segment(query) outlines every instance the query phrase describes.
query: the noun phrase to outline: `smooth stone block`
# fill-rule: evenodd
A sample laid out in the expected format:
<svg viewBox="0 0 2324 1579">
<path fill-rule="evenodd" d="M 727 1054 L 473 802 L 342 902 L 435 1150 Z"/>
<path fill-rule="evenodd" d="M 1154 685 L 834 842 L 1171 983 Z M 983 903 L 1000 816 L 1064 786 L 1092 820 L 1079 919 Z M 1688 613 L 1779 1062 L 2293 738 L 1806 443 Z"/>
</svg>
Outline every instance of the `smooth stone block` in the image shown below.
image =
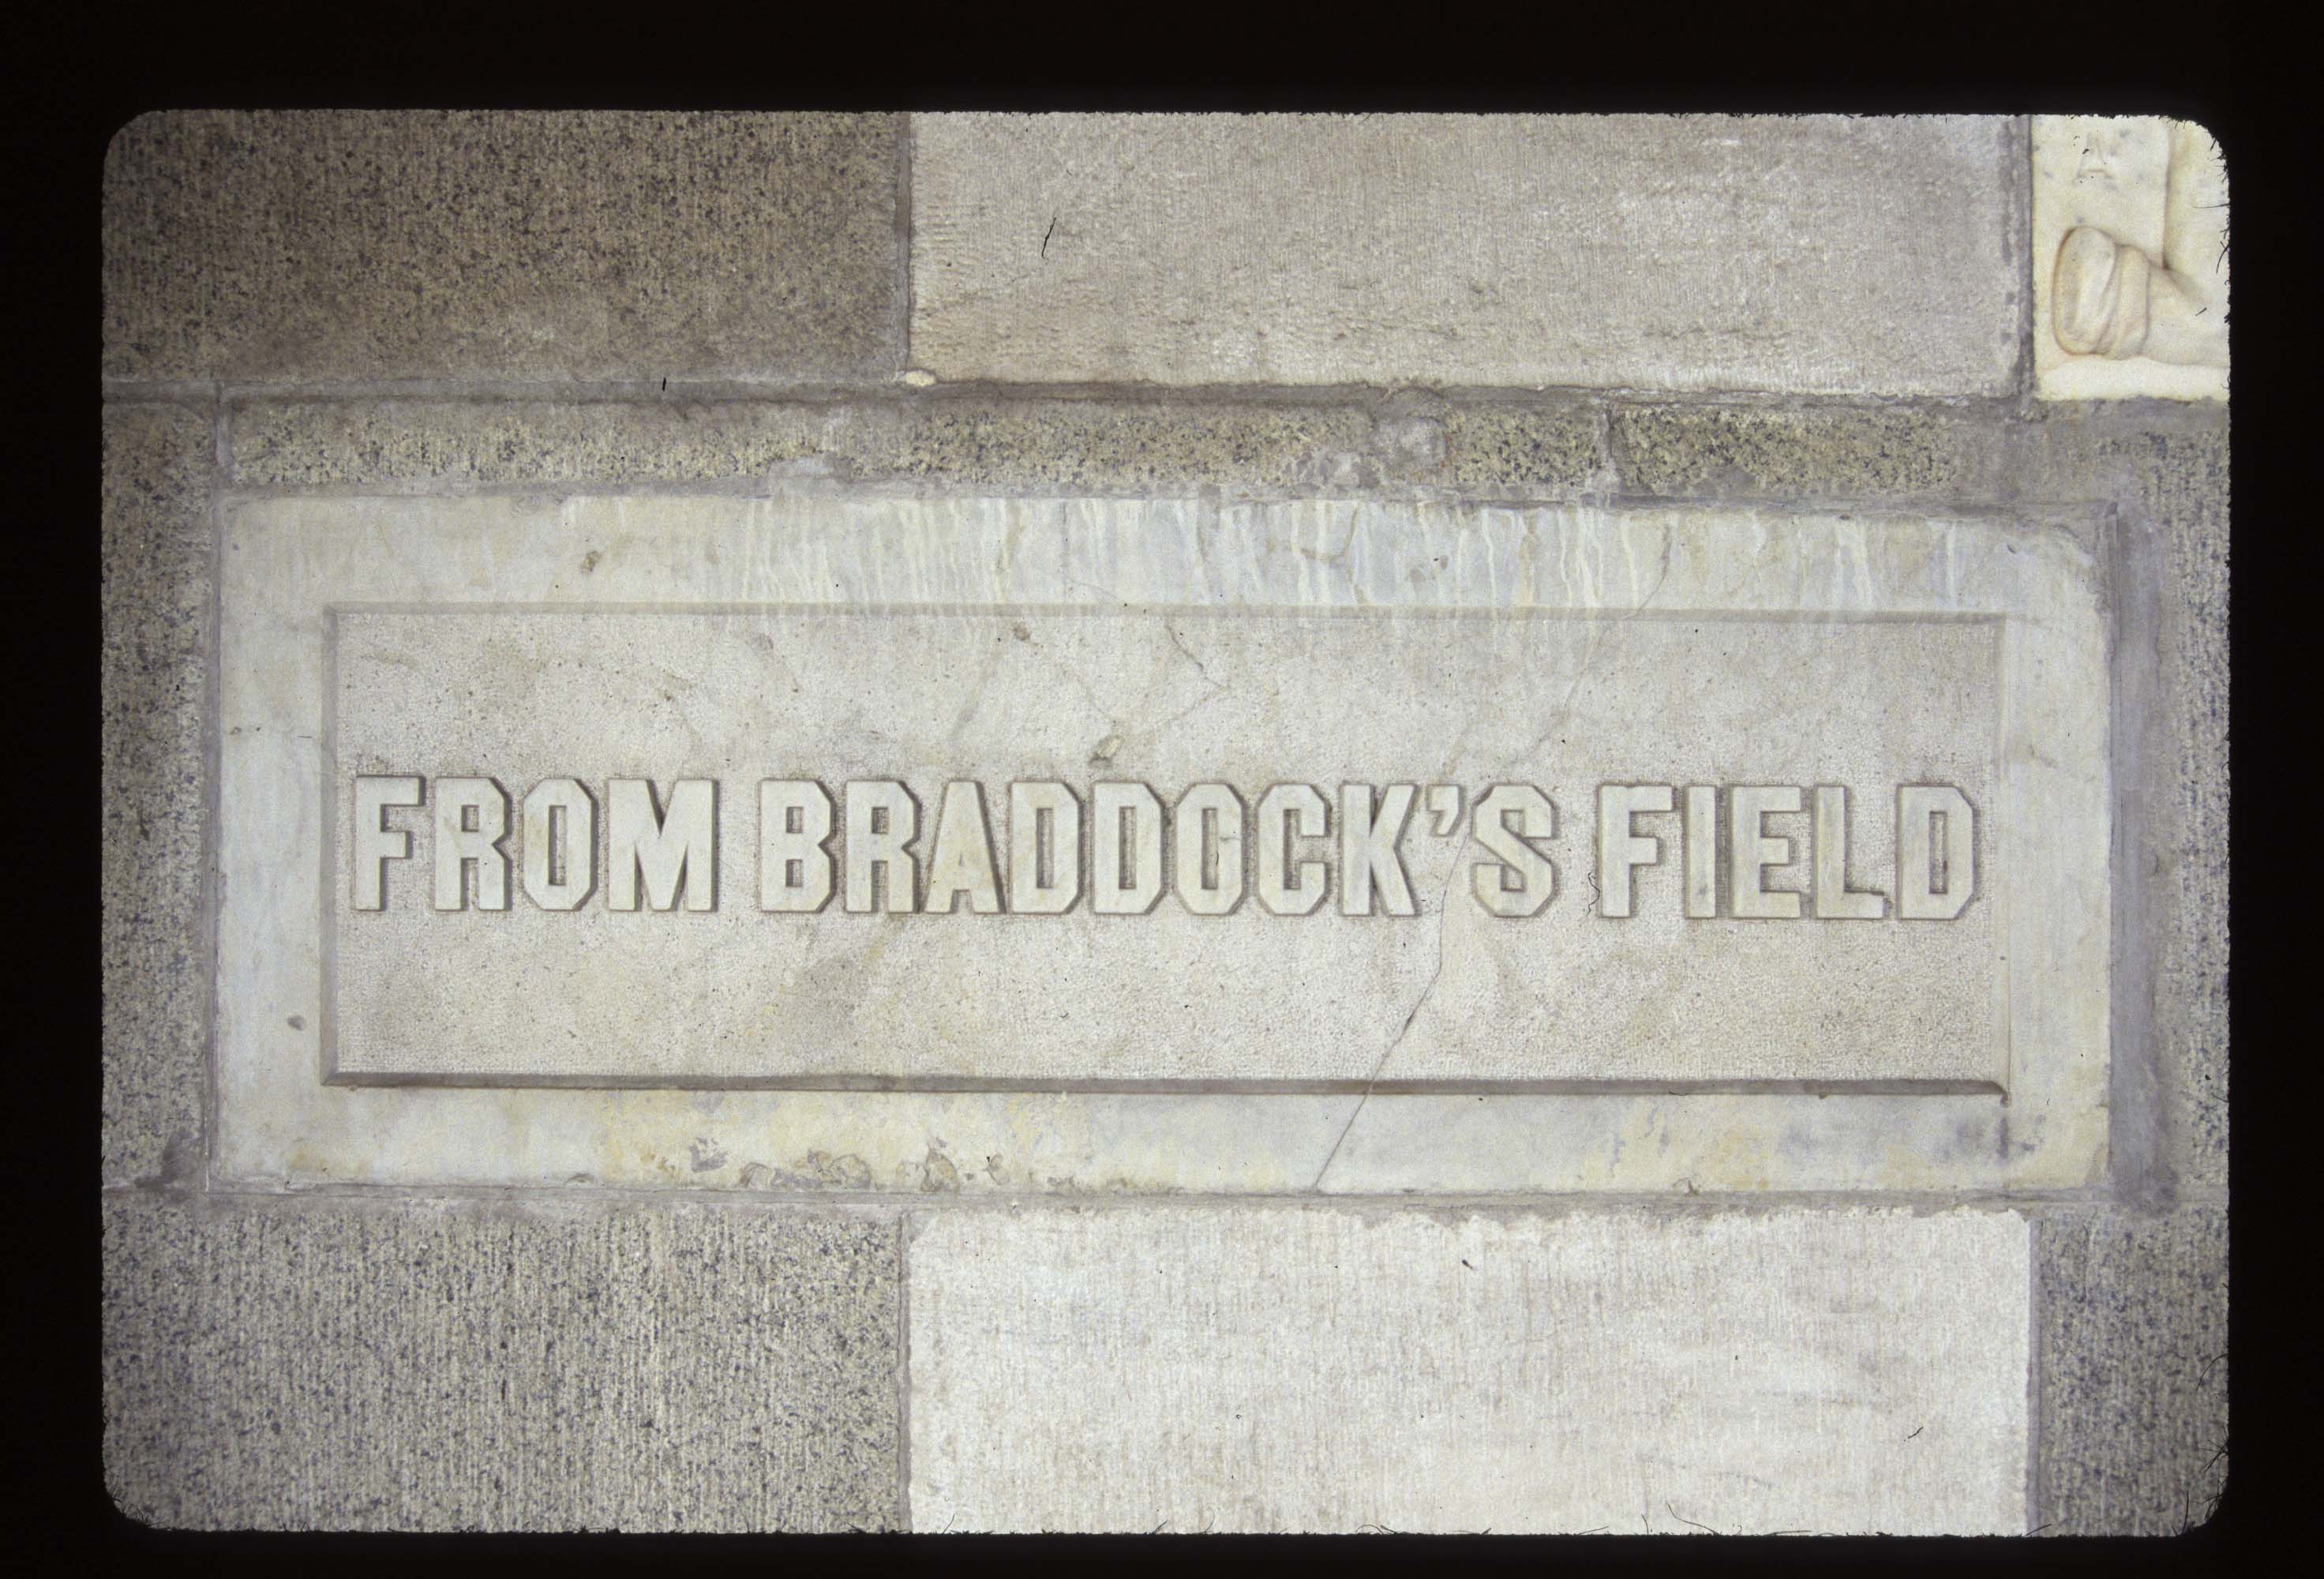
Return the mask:
<svg viewBox="0 0 2324 1579">
<path fill-rule="evenodd" d="M 207 405 L 113 403 L 103 413 L 101 698 L 103 1062 L 102 1175 L 107 1185 L 187 1177 L 200 1167 L 204 1066 L 213 985 L 202 869 L 207 821 L 205 747 L 214 620 L 212 473 L 216 449 L 213 414 Z"/>
<path fill-rule="evenodd" d="M 2012 195 L 2024 153 L 2022 124 L 2001 117 L 944 115 L 914 116 L 911 362 L 941 379 L 1064 383 L 1506 385 L 1999 396 L 2015 387 L 2024 261 Z"/>
<path fill-rule="evenodd" d="M 802 485 L 767 495 L 237 499 L 225 528 L 220 1159 L 233 1178 L 725 1184 L 828 1175 L 862 1187 L 1477 1189 L 2086 1183 L 2105 1154 L 2107 731 L 2101 577 L 2075 527 L 1762 513 L 1311 501 L 932 499 L 917 492 Z"/>
<path fill-rule="evenodd" d="M 742 1206 L 658 1208 L 556 1199 L 521 1205 L 170 1199 L 115 1194 L 105 1200 L 104 1475 L 113 1501 L 132 1518 L 169 1529 L 846 1529 L 896 1526 L 897 1223 L 871 1214 Z"/>
<path fill-rule="evenodd" d="M 108 148 L 104 178 L 104 373 L 121 378 L 278 380 L 730 377 L 825 382 L 883 374 L 897 365 L 902 331 L 897 216 L 900 122 L 880 115 L 167 111 L 134 120 Z"/>
<path fill-rule="evenodd" d="M 2022 1533 L 2026 1528 L 2029 1232 L 2015 1213 L 1835 1211 L 1767 1214 L 1369 1215 L 1315 1208 L 1218 1210 L 1123 1207 L 1099 1211 L 953 1211 L 918 1218 L 909 1243 L 909 1517 L 913 1530 L 1241 1531 Z"/>
<path fill-rule="evenodd" d="M 2174 1535 L 2206 1522 L 2227 1480 L 2228 1439 L 2228 1214 L 2224 1203 L 2188 1205 L 2167 1215 L 2147 1216 L 2108 1207 L 2047 1212 L 2035 1223 L 2040 1419 L 2035 1524 L 2042 1533 L 2062 1535 Z"/>
</svg>

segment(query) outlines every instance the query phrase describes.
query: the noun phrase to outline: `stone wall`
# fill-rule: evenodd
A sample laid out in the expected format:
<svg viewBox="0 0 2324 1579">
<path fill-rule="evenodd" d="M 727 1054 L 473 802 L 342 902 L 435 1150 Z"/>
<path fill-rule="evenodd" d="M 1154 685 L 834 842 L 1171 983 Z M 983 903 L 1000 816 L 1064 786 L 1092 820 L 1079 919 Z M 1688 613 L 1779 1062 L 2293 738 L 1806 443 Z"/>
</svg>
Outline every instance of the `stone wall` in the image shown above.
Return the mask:
<svg viewBox="0 0 2324 1579">
<path fill-rule="evenodd" d="M 1468 1529 L 2175 1532 L 2204 1520 L 2224 1482 L 2227 1366 L 2227 408 L 2223 401 L 2040 399 L 2034 383 L 2034 127 L 2023 119 L 1376 119 L 166 112 L 124 128 L 105 169 L 104 1121 L 106 1479 L 125 1513 L 168 1528 Z M 641 1182 L 534 1187 L 252 1174 L 222 1158 L 217 1047 L 220 522 L 252 503 L 767 490 L 805 481 L 1001 498 L 1332 498 L 1821 512 L 1858 519 L 2076 512 L 2095 522 L 2109 590 L 2115 904 L 2103 1169 L 2042 1187 L 1350 1193 L 1151 1187 L 1089 1169 L 986 1167 L 927 1103 L 900 1161 L 803 1149 L 755 1172 L 643 1156 Z"/>
</svg>

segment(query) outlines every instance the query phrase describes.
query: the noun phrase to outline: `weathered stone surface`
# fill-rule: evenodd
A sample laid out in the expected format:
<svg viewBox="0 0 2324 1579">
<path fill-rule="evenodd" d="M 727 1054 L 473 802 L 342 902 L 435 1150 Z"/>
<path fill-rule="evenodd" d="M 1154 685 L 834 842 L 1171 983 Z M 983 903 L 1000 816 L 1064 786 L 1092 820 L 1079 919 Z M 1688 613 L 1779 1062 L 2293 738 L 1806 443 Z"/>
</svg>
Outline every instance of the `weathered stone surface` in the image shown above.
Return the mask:
<svg viewBox="0 0 2324 1579">
<path fill-rule="evenodd" d="M 393 1529 L 835 1529 L 893 1528 L 897 1509 L 897 1225 L 881 1215 L 737 1206 L 650 1208 L 552 1199 L 528 1205 L 170 1199 L 109 1195 L 105 1205 L 105 1462 L 107 1490 L 124 1512 L 161 1528 Z"/>
<path fill-rule="evenodd" d="M 1364 1215 L 1335 1211 L 1118 1208 L 1102 1211 L 953 1211 L 916 1219 L 908 1251 L 910 1518 L 915 1530 L 1429 1531 L 2022 1532 L 2025 1528 L 2028 1230 L 2015 1213 L 1799 1212 L 1774 1214 Z"/>
<path fill-rule="evenodd" d="M 1885 1183 L 2088 1182 L 2103 1137 L 2105 850 L 2103 633 L 2087 549 L 2066 529 L 1702 513 L 1414 504 L 992 500 L 804 485 L 763 497 L 363 498 L 236 502 L 226 536 L 221 1130 L 230 1177 L 557 1180 L 574 1173 L 652 1183 L 696 1150 L 796 1175 L 812 1158 L 761 1151 L 803 1111 L 760 1088 L 702 1108 L 650 1093 L 507 1098 L 315 1086 L 318 1064 L 344 1082 L 1169 1094 L 1185 1103 L 1092 1149 L 1101 1180 L 1200 1188 L 1229 1152 L 1256 1187 L 1525 1188 L 1696 1181 L 1717 1133 L 1720 1179 L 1805 1187 L 1873 1166 Z M 1206 912 L 1155 810 L 1154 888 L 1122 914 L 1097 913 L 1102 845 L 1090 828 L 1084 882 L 1055 915 L 964 899 L 926 916 L 954 783 L 985 786 L 982 829 L 1014 848 L 1013 783 L 1065 783 L 1089 807 L 1107 782 L 1178 808 L 1190 785 L 1231 785 L 1261 819 L 1270 785 L 1309 783 L 1323 847 L 1290 839 L 1302 899 L 1268 898 L 1263 830 L 1219 861 L 1246 889 Z M 897 780 L 919 798 L 904 901 L 772 903 L 757 854 L 762 777 L 841 786 Z M 617 905 L 609 819 L 590 812 L 573 908 L 549 897 L 551 836 L 520 828 L 513 799 L 567 778 L 698 781 L 706 808 L 699 892 Z M 1629 812 L 1644 866 L 1601 882 L 1600 784 L 1794 785 L 1767 824 L 1775 901 L 1746 910 L 1742 878 L 1700 837 L 1712 912 L 1682 915 L 1678 808 Z M 963 1129 L 867 1097 L 812 1142 L 880 1177 L 941 1141 L 1020 1178 L 1033 1104 L 1000 1094 Z M 1513 910 L 1488 904 L 1484 790 L 1537 784 L 1554 820 L 1529 830 L 1564 868 Z M 1965 795 L 1943 915 L 1907 916 L 1897 809 L 1924 783 Z M 447 772 L 495 804 L 470 877 L 430 878 L 448 826 L 350 802 L 359 774 L 415 803 Z M 1432 785 L 1361 900 L 1346 785 Z M 1811 897 L 1803 785 L 1855 792 L 1845 859 Z M 1213 1121 L 1220 1086 L 1342 1103 L 1336 1133 L 1301 1113 Z M 1474 1085 L 1496 1099 L 1450 1124 L 1387 1099 L 1422 1092 L 1461 1103 Z M 1573 1090 L 1555 1146 L 1520 1098 Z M 1823 1093 L 1869 1104 L 1822 1113 L 1811 1140 L 1790 1103 Z M 1618 1137 L 1648 1122 L 1663 1144 L 1624 1151 Z M 527 1138 L 504 1149 L 475 1126 L 507 1122 Z M 351 884 L 392 866 L 383 898 Z"/>
<path fill-rule="evenodd" d="M 912 362 L 944 379 L 1213 383 L 1512 385 L 1919 394 L 2004 394 L 2016 377 L 2024 249 L 2011 210 L 2024 143 L 2022 125 L 2004 118 L 1001 115 L 927 115 L 914 117 Z"/>
<path fill-rule="evenodd" d="M 102 720 L 103 1177 L 107 1184 L 190 1176 L 199 1166 L 205 1057 L 212 985 L 202 872 L 206 818 L 204 744 L 213 620 L 213 417 L 207 405 L 113 404 L 104 411 Z"/>
<path fill-rule="evenodd" d="M 896 215 L 899 122 L 878 115 L 169 111 L 140 116 L 115 137 L 105 170 L 105 373 L 120 377 L 308 380 L 505 376 L 644 379 L 689 375 L 844 380 L 894 367 L 901 330 Z"/>
<path fill-rule="evenodd" d="M 2043 1533 L 2063 1535 L 2170 1535 L 2205 1522 L 2226 1481 L 2228 1435 L 2228 1219 L 2223 1204 L 2188 1205 L 2165 1217 L 2134 1215 L 2108 1207 L 2047 1212 L 2034 1222 L 2038 1323 L 2039 1453 L 2034 1524 Z"/>
</svg>

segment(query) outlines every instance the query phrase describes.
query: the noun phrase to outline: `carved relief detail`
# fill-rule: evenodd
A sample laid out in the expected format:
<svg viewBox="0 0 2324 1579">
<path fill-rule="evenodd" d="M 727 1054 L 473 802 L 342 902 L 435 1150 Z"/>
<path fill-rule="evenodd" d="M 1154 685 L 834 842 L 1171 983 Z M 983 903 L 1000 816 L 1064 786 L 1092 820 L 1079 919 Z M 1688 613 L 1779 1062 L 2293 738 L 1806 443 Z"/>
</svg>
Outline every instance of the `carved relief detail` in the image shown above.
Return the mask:
<svg viewBox="0 0 2324 1579">
<path fill-rule="evenodd" d="M 2039 117 L 2035 126 L 2035 230 L 2037 303 L 2036 369 L 2040 392 L 2050 399 L 2159 395 L 2174 398 L 2223 397 L 2229 356 L 2227 180 L 2220 151 L 2206 131 L 2192 123 L 2135 118 Z"/>
</svg>

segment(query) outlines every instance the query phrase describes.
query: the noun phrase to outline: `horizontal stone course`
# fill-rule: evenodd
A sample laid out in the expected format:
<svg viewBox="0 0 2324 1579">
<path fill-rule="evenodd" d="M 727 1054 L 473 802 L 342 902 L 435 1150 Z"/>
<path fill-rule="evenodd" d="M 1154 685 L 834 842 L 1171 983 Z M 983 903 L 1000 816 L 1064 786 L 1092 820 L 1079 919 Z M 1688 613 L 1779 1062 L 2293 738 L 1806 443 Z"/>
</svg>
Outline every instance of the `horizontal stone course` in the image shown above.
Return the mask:
<svg viewBox="0 0 2324 1579">
<path fill-rule="evenodd" d="M 687 1206 L 638 1208 L 549 1200 L 540 1205 L 210 1201 L 116 1194 L 105 1201 L 105 1477 L 110 1496 L 131 1517 L 164 1528 L 840 1530 L 896 1524 L 896 1223 L 871 1214 Z"/>
<path fill-rule="evenodd" d="M 1370 483 L 1395 468 L 1395 459 L 1379 455 L 1374 416 L 1362 407 L 1230 403 L 1180 405 L 1147 402 L 945 401 L 913 407 L 906 413 L 907 439 L 897 469 L 906 475 L 960 486 L 992 485 L 1073 491 L 1184 490 L 1190 485 L 1221 485 L 1268 489 Z"/>
<path fill-rule="evenodd" d="M 141 115 L 115 135 L 104 169 L 104 373 L 119 378 L 287 380 L 714 375 L 844 381 L 892 371 L 901 348 L 897 215 L 899 121 L 881 115 L 167 111 Z"/>
<path fill-rule="evenodd" d="M 809 460 L 849 467 L 896 453 L 898 423 L 890 408 L 860 403 L 839 407 L 731 399 L 577 402 L 531 400 L 452 401 L 364 398 L 352 400 L 235 402 L 226 412 L 232 481 L 243 489 L 355 485 L 386 491 L 486 485 L 744 480 Z"/>
<path fill-rule="evenodd" d="M 234 482 L 244 488 L 332 486 L 407 489 L 515 483 L 737 481 L 812 468 L 848 477 L 911 479 L 1020 491 L 1173 492 L 1212 484 L 1265 489 L 1379 482 L 1396 463 L 1380 453 L 1374 416 L 1362 406 L 939 399 L 817 404 L 677 397 L 598 402 L 384 400 L 235 402 L 228 415 Z"/>
</svg>

